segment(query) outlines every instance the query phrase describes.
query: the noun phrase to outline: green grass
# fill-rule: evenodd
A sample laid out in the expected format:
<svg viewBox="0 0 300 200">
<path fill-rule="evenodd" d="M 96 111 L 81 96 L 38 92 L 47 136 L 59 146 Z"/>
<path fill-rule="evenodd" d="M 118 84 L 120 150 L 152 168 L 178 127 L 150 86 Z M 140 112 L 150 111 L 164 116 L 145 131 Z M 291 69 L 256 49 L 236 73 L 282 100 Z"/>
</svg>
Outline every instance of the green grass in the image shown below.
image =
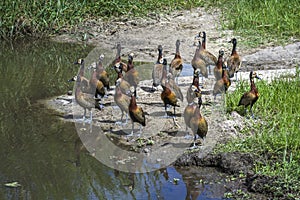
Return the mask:
<svg viewBox="0 0 300 200">
<path fill-rule="evenodd" d="M 192 7 L 204 5 L 203 1 L 189 0 L 188 1 L 184 0 L 140 0 L 136 1 L 132 0 L 117 0 L 109 1 L 101 0 L 97 1 L 83 0 L 68 1 L 64 0 L 51 1 L 42 1 L 32 0 L 26 1 L 18 0 L 12 1 L 0 1 L 0 36 L 3 38 L 20 37 L 26 35 L 36 35 L 57 33 L 61 31 L 69 31 L 80 23 L 89 19 L 108 19 L 125 16 L 129 17 L 136 16 L 140 16 L 144 17 L 151 13 L 167 13 L 176 9 L 188 9 Z"/>
<path fill-rule="evenodd" d="M 223 28 L 226 29 L 235 30 L 237 34 L 243 37 L 242 43 L 251 46 L 265 45 L 270 43 L 277 44 L 285 42 L 290 38 L 300 38 L 300 11 L 299 13 L 300 5 L 300 1 L 296 0 L 225 0 L 215 1 L 211 1 L 211 5 L 215 5 L 222 9 L 223 23 Z"/>
<path fill-rule="evenodd" d="M 260 96 L 253 108 L 254 115 L 260 120 L 253 121 L 252 126 L 246 126 L 242 131 L 245 137 L 233 140 L 226 144 L 218 147 L 218 151 L 232 151 L 249 152 L 259 157 L 255 164 L 255 169 L 256 173 L 261 173 L 267 175 L 279 177 L 280 184 L 286 186 L 286 191 L 290 190 L 300 194 L 300 186 L 298 182 L 300 178 L 300 106 L 299 102 L 300 86 L 300 70 L 297 66 L 297 73 L 295 77 L 287 77 L 274 80 L 270 83 L 263 81 L 257 81 L 256 85 L 259 91 Z M 235 92 L 227 95 L 226 107 L 228 112 L 236 111 L 240 113 L 244 113 L 244 106 L 237 107 L 240 98 L 244 92 L 249 91 L 249 82 L 242 82 Z M 252 119 L 244 119 L 252 121 Z"/>
<path fill-rule="evenodd" d="M 151 13 L 169 13 L 172 11 L 180 9 L 190 9 L 195 7 L 204 6 L 209 9 L 212 8 L 220 8 L 222 13 L 223 28 L 236 31 L 236 35 L 240 35 L 244 38 L 240 43 L 250 46 L 258 46 L 273 43 L 277 44 L 285 42 L 291 38 L 300 39 L 300 16 L 299 11 L 300 5 L 300 1 L 296 0 L 239 0 L 214 0 L 210 1 L 182 0 L 146 0 L 130 1 L 120 0 L 107 1 L 101 0 L 97 1 L 83 0 L 69 1 L 63 0 L 51 1 L 44 1 L 30 0 L 25 2 L 20 0 L 10 1 L 0 1 L 0 37 L 5 38 L 20 37 L 26 35 L 40 36 L 59 33 L 72 30 L 83 22 L 90 19 L 96 19 L 109 20 L 113 18 L 117 18 L 121 21 L 123 17 L 146 17 Z"/>
</svg>

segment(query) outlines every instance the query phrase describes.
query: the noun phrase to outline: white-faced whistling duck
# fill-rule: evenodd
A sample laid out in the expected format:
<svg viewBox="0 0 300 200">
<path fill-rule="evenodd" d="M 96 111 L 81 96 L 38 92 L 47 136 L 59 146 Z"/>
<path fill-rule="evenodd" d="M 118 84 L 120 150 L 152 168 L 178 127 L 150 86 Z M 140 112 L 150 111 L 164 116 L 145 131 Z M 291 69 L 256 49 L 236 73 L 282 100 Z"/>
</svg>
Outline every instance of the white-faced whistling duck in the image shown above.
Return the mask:
<svg viewBox="0 0 300 200">
<path fill-rule="evenodd" d="M 217 61 L 217 58 L 212 53 L 207 50 L 206 49 L 206 32 L 204 31 L 199 33 L 199 37 L 202 37 L 202 44 L 203 50 L 201 51 L 200 52 L 201 57 L 205 62 L 209 69 L 209 74 L 211 74 L 210 66 L 213 65 L 214 67 Z"/>
<path fill-rule="evenodd" d="M 176 42 L 176 52 L 174 58 L 171 62 L 170 67 L 170 71 L 176 79 L 177 85 L 178 83 L 178 77 L 179 77 L 181 72 L 183 68 L 183 59 L 181 57 L 179 49 L 180 45 L 180 41 L 179 38 Z"/>
<path fill-rule="evenodd" d="M 201 58 L 200 54 L 201 48 L 203 51 L 203 47 L 201 46 L 201 42 L 202 41 L 198 40 L 198 45 L 195 52 L 194 56 L 191 62 L 192 66 L 194 70 L 199 69 L 200 69 L 200 72 L 202 76 L 202 83 L 203 81 L 203 77 L 208 78 L 208 72 L 207 70 L 205 61 Z"/>
<path fill-rule="evenodd" d="M 153 87 L 158 87 L 161 83 L 163 72 L 163 66 L 162 51 L 163 49 L 161 45 L 158 45 L 158 57 L 156 62 L 153 68 L 152 72 L 152 76 L 153 82 L 152 89 L 153 91 Z"/>
<path fill-rule="evenodd" d="M 219 55 L 218 60 L 214 69 L 214 75 L 217 82 L 219 80 L 222 79 L 222 68 L 224 64 L 223 58 L 224 52 L 225 51 L 221 49 L 220 51 L 219 49 Z"/>
<path fill-rule="evenodd" d="M 222 93 L 226 93 L 231 84 L 231 82 L 228 74 L 228 70 L 225 64 L 224 66 L 223 64 L 222 69 L 222 79 L 221 79 L 217 81 L 216 82 L 214 86 L 213 91 L 214 98 L 215 100 L 217 95 Z"/>
<path fill-rule="evenodd" d="M 170 73 L 168 73 L 167 76 L 168 82 L 170 89 L 174 91 L 177 97 L 180 101 L 183 101 L 183 97 L 184 98 L 180 88 L 177 84 L 174 79 L 174 76 Z"/>
<path fill-rule="evenodd" d="M 127 135 L 130 136 L 134 135 L 133 134 L 134 126 L 134 122 L 136 122 L 140 124 L 140 133 L 141 135 L 142 126 L 146 126 L 146 121 L 145 114 L 142 108 L 138 106 L 137 106 L 136 102 L 136 98 L 135 93 L 136 95 L 135 88 L 132 86 L 130 89 L 131 93 L 131 97 L 129 107 L 129 113 L 132 123 L 132 129 L 131 134 Z"/>
<path fill-rule="evenodd" d="M 163 75 L 161 83 L 162 86 L 166 86 L 165 85 L 168 80 L 168 86 L 172 92 L 173 91 L 175 93 L 177 98 L 181 101 L 183 101 L 183 97 L 184 98 L 180 88 L 177 84 L 174 79 L 174 76 L 170 73 L 167 72 L 169 71 L 168 69 L 167 60 L 165 59 L 163 59 Z"/>
<path fill-rule="evenodd" d="M 201 95 L 202 97 L 201 90 L 199 87 L 199 77 L 200 71 L 201 70 L 197 69 L 194 71 L 193 80 L 193 81 L 191 85 L 188 90 L 188 92 L 191 92 L 191 88 L 192 86 L 196 87 L 197 90 L 194 90 L 194 92 L 196 96 L 198 99 L 198 104 L 200 105 L 202 104 L 202 100 Z"/>
<path fill-rule="evenodd" d="M 73 63 L 76 65 L 80 65 L 80 69 L 79 70 L 78 75 L 77 75 L 67 81 L 70 82 L 74 82 L 72 81 L 76 82 L 78 77 L 80 78 L 81 90 L 86 93 L 90 93 L 91 92 L 90 89 L 90 81 L 85 77 L 84 76 L 85 69 L 84 64 L 84 59 L 79 59 L 75 62 Z"/>
<path fill-rule="evenodd" d="M 105 70 L 103 66 L 103 62 L 104 56 L 102 53 L 99 57 L 99 61 L 100 62 L 96 63 L 97 76 L 98 80 L 99 80 L 103 83 L 107 90 L 111 89 L 110 88 L 109 78 L 108 74 Z"/>
<path fill-rule="evenodd" d="M 178 98 L 175 93 L 170 86 L 169 81 L 167 78 L 161 86 L 163 87 L 163 90 L 161 94 L 161 98 L 164 104 L 165 110 L 165 117 L 167 117 L 167 106 L 170 105 L 174 107 L 174 117 L 175 115 L 175 107 L 179 107 L 178 103 L 177 105 L 178 99 Z M 167 70 L 167 63 L 166 59 L 163 60 L 164 66 L 164 75 Z"/>
<path fill-rule="evenodd" d="M 90 112 L 90 122 L 92 122 L 92 110 L 93 108 L 97 108 L 97 109 L 101 110 L 101 108 L 97 101 L 94 99 L 94 95 L 89 93 L 83 93 L 81 89 L 81 80 L 80 76 L 77 76 L 77 78 L 75 88 L 75 99 L 78 104 L 84 109 L 83 120 L 84 122 L 86 114 L 86 110 L 87 108 Z"/>
<path fill-rule="evenodd" d="M 205 118 L 201 115 L 199 106 L 198 108 L 197 106 L 194 112 L 193 116 L 190 121 L 190 126 L 192 131 L 194 135 L 194 143 L 192 148 L 196 148 L 195 142 L 197 138 L 197 134 L 204 142 L 204 140 L 207 134 L 208 130 L 208 124 Z"/>
<path fill-rule="evenodd" d="M 121 56 L 121 45 L 119 42 L 117 45 L 117 50 L 116 57 L 114 61 L 113 65 L 121 64 L 120 67 L 121 65 L 123 69 L 122 70 L 122 71 L 127 72 L 128 68 L 127 70 L 127 64 L 123 62 L 122 63 Z"/>
<path fill-rule="evenodd" d="M 258 100 L 259 96 L 258 90 L 255 85 L 254 80 L 254 78 L 261 79 L 257 74 L 256 72 L 251 71 L 249 76 L 250 80 L 250 88 L 251 88 L 249 92 L 245 92 L 241 98 L 239 102 L 238 106 L 243 105 L 245 106 L 245 114 L 246 112 L 246 106 L 247 108 L 250 104 L 250 110 L 252 118 L 254 118 L 253 112 L 252 111 L 252 107 L 257 100 Z"/>
<path fill-rule="evenodd" d="M 193 85 L 192 85 L 188 88 L 187 95 L 187 100 L 188 104 L 185 109 L 183 115 L 184 115 L 184 119 L 186 126 L 186 133 L 188 130 L 188 126 L 190 129 L 190 121 L 193 116 L 194 112 L 197 107 L 197 105 L 198 104 L 194 103 L 194 99 L 197 97 L 197 93 L 201 92 L 199 91 L 198 91 L 197 87 Z M 186 138 L 188 135 L 187 133 Z M 200 97 L 201 99 L 201 96 Z"/>
<path fill-rule="evenodd" d="M 125 121 L 124 125 L 127 124 L 128 115 L 129 111 L 130 97 L 125 94 L 121 91 L 120 85 L 121 83 L 121 79 L 119 78 L 116 82 L 116 86 L 115 91 L 114 100 L 118 106 L 121 110 L 122 114 L 121 116 L 121 120 L 118 122 L 115 123 L 121 125 L 123 124 L 122 122 L 124 114 L 125 111 L 126 115 L 126 121 Z"/>
<path fill-rule="evenodd" d="M 103 81 L 98 80 L 97 76 L 98 72 L 97 74 L 97 69 L 94 69 L 91 76 L 90 81 L 90 82 L 91 91 L 94 91 L 95 95 L 95 98 L 99 98 L 100 95 L 100 98 L 103 98 L 106 93 L 104 85 L 102 82 Z"/>
<path fill-rule="evenodd" d="M 128 57 L 128 65 L 127 63 L 128 70 L 125 74 L 124 76 L 124 80 L 125 80 L 131 85 L 129 86 L 134 86 L 135 90 L 135 94 L 136 93 L 136 89 L 139 83 L 139 75 L 138 71 L 134 68 L 133 62 L 133 58 L 134 54 L 132 53 L 130 53 Z M 134 95 L 137 96 L 137 94 Z"/>
<path fill-rule="evenodd" d="M 240 68 L 242 63 L 242 59 L 239 55 L 236 50 L 237 43 L 237 39 L 235 38 L 234 38 L 228 42 L 233 44 L 233 46 L 231 55 L 227 60 L 227 65 L 229 69 L 229 76 L 231 79 L 234 75 L 235 72 L 236 74 L 236 82 L 237 80 L 237 72 L 238 72 Z"/>
<path fill-rule="evenodd" d="M 124 81 L 122 70 L 122 66 L 119 66 L 123 64 L 121 64 L 117 66 L 115 66 L 115 70 L 117 73 L 118 74 L 117 79 L 115 83 L 116 85 L 118 80 L 119 80 L 120 84 L 119 82 L 119 86 L 123 94 L 126 94 L 127 96 L 131 96 L 130 93 L 130 85 L 125 79 Z"/>
</svg>

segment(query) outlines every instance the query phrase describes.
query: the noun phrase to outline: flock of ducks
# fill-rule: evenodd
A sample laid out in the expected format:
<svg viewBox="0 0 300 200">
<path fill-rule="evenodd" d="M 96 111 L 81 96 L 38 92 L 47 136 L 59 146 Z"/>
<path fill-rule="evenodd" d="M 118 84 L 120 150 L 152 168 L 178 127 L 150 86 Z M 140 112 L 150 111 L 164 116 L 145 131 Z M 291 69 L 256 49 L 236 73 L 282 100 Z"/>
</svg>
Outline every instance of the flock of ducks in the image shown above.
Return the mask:
<svg viewBox="0 0 300 200">
<path fill-rule="evenodd" d="M 237 42 L 235 38 L 229 41 L 233 46 L 231 55 L 224 61 L 224 50 L 221 49 L 217 58 L 206 49 L 206 34 L 203 30 L 195 38 L 197 45 L 194 56 L 191 62 L 193 69 L 193 78 L 187 91 L 186 98 L 188 105 L 185 107 L 183 115 L 186 126 L 186 132 L 190 128 L 194 137 L 194 144 L 192 148 L 196 147 L 195 140 L 199 137 L 204 140 L 208 131 L 208 124 L 205 118 L 200 111 L 202 103 L 201 92 L 199 81 L 200 74 L 202 77 L 202 85 L 204 78 L 208 78 L 210 71 L 210 67 L 214 67 L 213 72 L 215 79 L 215 83 L 213 89 L 213 95 L 215 99 L 218 94 L 226 93 L 231 84 L 231 78 L 235 76 L 237 81 L 237 73 L 241 66 L 242 60 L 236 50 Z M 132 52 L 128 56 L 128 62 L 123 62 L 121 56 L 121 45 L 117 44 L 117 51 L 115 59 L 113 61 L 113 67 L 117 76 L 115 83 L 114 101 L 122 112 L 121 119 L 115 123 L 121 125 L 127 124 L 129 114 L 132 124 L 131 133 L 127 136 L 132 136 L 134 131 L 134 123 L 140 124 L 140 134 L 142 131 L 142 126 L 146 126 L 146 115 L 141 106 L 137 105 L 136 99 L 138 98 L 137 89 L 140 80 L 138 71 L 135 69 L 133 61 L 134 56 Z M 163 49 L 162 45 L 157 46 L 158 56 L 152 71 L 152 89 L 155 93 L 160 85 L 163 89 L 160 96 L 164 105 L 165 113 L 164 117 L 168 118 L 171 117 L 175 119 L 176 113 L 176 109 L 179 105 L 179 101 L 183 101 L 184 97 L 178 84 L 178 79 L 183 68 L 183 60 L 180 54 L 180 40 L 177 39 L 175 55 L 169 65 L 167 59 L 163 57 Z M 86 110 L 90 110 L 90 122 L 92 122 L 92 109 L 103 109 L 102 99 L 106 96 L 108 90 L 111 90 L 110 85 L 109 77 L 103 66 L 103 61 L 104 55 L 100 55 L 99 59 L 94 67 L 89 67 L 92 71 L 90 78 L 86 78 L 84 74 L 85 72 L 84 60 L 80 59 L 73 64 L 80 65 L 79 74 L 68 81 L 75 81 L 75 98 L 77 103 L 84 109 L 83 120 L 85 120 L 86 114 Z M 259 78 L 256 72 L 250 71 L 250 91 L 243 94 L 237 106 L 243 105 L 246 113 L 246 107 L 250 106 L 250 111 L 253 118 L 252 108 L 253 104 L 258 100 L 259 94 L 254 82 L 254 78 Z M 173 105 L 174 111 L 174 116 L 168 116 L 167 108 Z M 123 122 L 124 114 L 126 114 L 126 121 Z"/>
</svg>

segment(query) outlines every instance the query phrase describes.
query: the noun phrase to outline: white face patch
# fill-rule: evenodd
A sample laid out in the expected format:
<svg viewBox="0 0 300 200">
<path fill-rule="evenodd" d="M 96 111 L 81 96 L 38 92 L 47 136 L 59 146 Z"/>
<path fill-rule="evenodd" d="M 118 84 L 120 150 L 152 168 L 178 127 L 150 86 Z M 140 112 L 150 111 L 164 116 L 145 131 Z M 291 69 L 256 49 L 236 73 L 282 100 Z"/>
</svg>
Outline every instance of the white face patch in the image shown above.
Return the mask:
<svg viewBox="0 0 300 200">
<path fill-rule="evenodd" d="M 116 81 L 116 86 L 119 86 L 120 85 L 121 79 L 119 77 Z"/>
<path fill-rule="evenodd" d="M 104 59 L 104 55 L 102 53 L 99 58 L 99 60 L 103 60 Z"/>
<path fill-rule="evenodd" d="M 135 90 L 135 89 L 132 85 L 130 88 L 130 92 L 133 94 Z"/>
</svg>

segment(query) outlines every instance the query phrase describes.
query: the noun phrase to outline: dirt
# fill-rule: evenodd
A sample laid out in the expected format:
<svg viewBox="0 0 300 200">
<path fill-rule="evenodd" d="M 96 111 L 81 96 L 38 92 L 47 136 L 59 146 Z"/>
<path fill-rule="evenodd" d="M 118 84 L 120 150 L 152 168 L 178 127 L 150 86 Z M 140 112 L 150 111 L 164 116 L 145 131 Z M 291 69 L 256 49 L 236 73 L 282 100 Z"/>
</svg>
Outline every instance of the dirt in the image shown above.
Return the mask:
<svg viewBox="0 0 300 200">
<path fill-rule="evenodd" d="M 180 39 L 181 43 L 180 49 L 184 62 L 188 65 L 191 61 L 195 52 L 194 39 L 195 35 L 201 31 L 207 31 L 207 49 L 216 55 L 221 48 L 225 50 L 225 57 L 231 53 L 232 46 L 227 42 L 235 36 L 239 41 L 244 40 L 230 30 L 221 30 L 220 11 L 216 10 L 207 12 L 202 8 L 198 8 L 187 11 L 177 11 L 169 15 L 151 15 L 143 19 L 120 19 L 108 22 L 104 22 L 100 20 L 89 21 L 77 29 L 71 34 L 66 34 L 58 36 L 52 39 L 62 42 L 82 42 L 95 45 L 107 50 L 110 55 L 114 55 L 116 43 L 120 42 L 122 46 L 122 56 L 127 55 L 133 51 L 135 55 L 135 60 L 151 62 L 155 62 L 157 55 L 157 47 L 160 43 L 164 48 L 163 55 L 170 61 L 174 57 L 175 40 Z M 208 121 L 209 129 L 205 143 L 201 147 L 199 151 L 186 153 L 180 156 L 173 164 L 179 167 L 188 166 L 215 167 L 226 173 L 236 176 L 245 175 L 236 182 L 235 188 L 242 188 L 250 192 L 264 194 L 258 199 L 267 199 L 272 196 L 264 187 L 265 183 L 271 184 L 273 178 L 257 175 L 252 172 L 254 162 L 256 158 L 252 155 L 237 152 L 213 154 L 213 149 L 217 143 L 224 143 L 232 138 L 245 137 L 239 132 L 246 126 L 250 126 L 253 120 L 248 120 L 234 111 L 229 116 L 225 114 L 221 96 L 214 102 L 211 92 L 214 82 L 214 76 L 209 74 L 209 79 L 205 79 L 203 100 L 204 104 L 201 111 Z M 162 150 L 174 142 L 174 138 L 179 137 L 180 141 L 176 140 L 177 144 L 182 143 L 187 149 L 192 141 L 187 142 L 182 138 L 186 133 L 182 113 L 187 104 L 186 100 L 180 103 L 180 107 L 176 109 L 176 126 L 173 119 L 160 118 L 165 112 L 160 98 L 161 88 L 154 92 L 150 92 L 152 82 L 148 80 L 143 80 L 137 90 L 139 97 L 137 102 L 147 113 L 147 126 L 143 129 L 142 140 L 130 140 L 125 136 L 131 131 L 131 124 L 130 119 L 126 126 L 121 127 L 115 123 L 121 116 L 113 100 L 113 90 L 109 91 L 110 95 L 103 102 L 106 108 L 101 111 L 93 113 L 93 126 L 101 127 L 102 131 L 114 140 L 119 142 L 128 149 L 150 155 L 154 154 L 158 148 Z M 300 42 L 294 42 L 283 47 L 264 47 L 252 49 L 243 46 L 238 43 L 237 50 L 243 58 L 243 63 L 239 77 L 246 80 L 250 70 L 257 70 L 263 74 L 262 79 L 270 80 L 286 73 L 295 74 L 295 66 L 300 63 Z M 76 121 L 82 114 L 82 109 L 78 107 L 74 101 L 74 97 L 69 95 L 63 95 L 46 101 L 49 107 L 60 112 L 63 120 Z M 192 80 L 191 76 L 179 77 L 179 83 L 184 97 L 187 89 Z M 233 82 L 229 92 L 235 89 L 237 83 Z M 259 124 L 264 122 L 255 121 Z M 170 113 L 174 109 L 169 109 Z M 159 161 L 159 157 L 154 157 Z M 134 128 L 137 130 L 138 125 Z"/>
</svg>

